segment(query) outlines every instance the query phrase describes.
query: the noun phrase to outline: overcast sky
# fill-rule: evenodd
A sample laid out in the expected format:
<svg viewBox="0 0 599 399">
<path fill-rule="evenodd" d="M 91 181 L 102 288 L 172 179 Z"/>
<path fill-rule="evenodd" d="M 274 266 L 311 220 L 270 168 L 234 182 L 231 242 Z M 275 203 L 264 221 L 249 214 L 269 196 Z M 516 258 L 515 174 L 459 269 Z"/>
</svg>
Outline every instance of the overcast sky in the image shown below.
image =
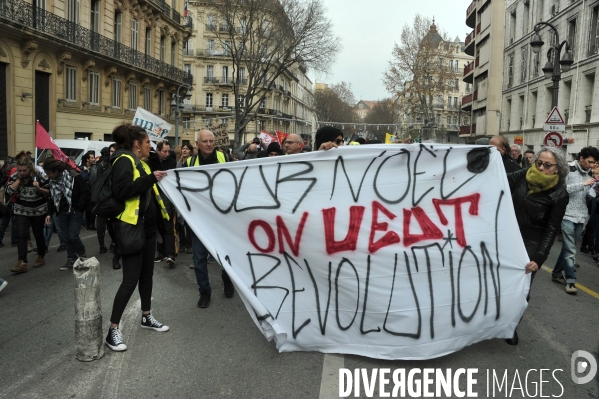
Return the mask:
<svg viewBox="0 0 599 399">
<path fill-rule="evenodd" d="M 436 25 L 449 34 L 453 41 L 457 35 L 462 42 L 472 29 L 465 25 L 466 10 L 472 0 L 322 0 L 329 11 L 327 16 L 331 20 L 335 34 L 341 38 L 342 49 L 328 76 L 310 76 L 318 82 L 331 83 L 347 82 L 351 84 L 356 101 L 363 100 L 379 100 L 389 96 L 382 83 L 382 74 L 387 68 L 394 45 L 399 39 L 402 27 L 407 23 L 411 25 L 417 13 L 430 18 L 435 18 Z"/>
</svg>

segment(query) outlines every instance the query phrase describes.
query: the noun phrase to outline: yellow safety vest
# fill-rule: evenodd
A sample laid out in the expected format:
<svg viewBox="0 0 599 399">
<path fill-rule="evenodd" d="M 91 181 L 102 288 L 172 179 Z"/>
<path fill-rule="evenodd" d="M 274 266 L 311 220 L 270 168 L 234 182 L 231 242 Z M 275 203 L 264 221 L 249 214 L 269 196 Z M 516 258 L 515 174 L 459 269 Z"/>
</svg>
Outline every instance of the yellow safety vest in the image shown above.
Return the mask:
<svg viewBox="0 0 599 399">
<path fill-rule="evenodd" d="M 226 163 L 226 161 L 224 153 L 214 150 L 216 151 L 217 159 L 218 163 Z M 199 159 L 200 158 L 199 154 L 195 156 L 195 164 L 192 166 L 200 166 Z M 191 160 L 194 156 L 187 158 L 186 164 L 189 168 L 191 161 Z"/>
<path fill-rule="evenodd" d="M 117 219 L 127 223 L 135 225 L 138 221 L 140 202 L 140 195 L 130 198 L 125 201 L 125 208 L 121 214 L 117 216 Z M 163 201 L 155 184 L 154 184 L 152 188 L 157 201 L 161 209 L 161 214 L 165 220 L 170 220 Z M 133 181 L 137 180 L 140 176 L 140 172 L 136 167 L 135 161 L 133 157 L 127 154 L 123 154 L 116 158 L 113 164 L 121 157 L 126 157 L 130 159 L 133 167 Z M 144 161 L 140 161 L 145 172 L 148 174 L 152 173 L 150 168 Z"/>
</svg>

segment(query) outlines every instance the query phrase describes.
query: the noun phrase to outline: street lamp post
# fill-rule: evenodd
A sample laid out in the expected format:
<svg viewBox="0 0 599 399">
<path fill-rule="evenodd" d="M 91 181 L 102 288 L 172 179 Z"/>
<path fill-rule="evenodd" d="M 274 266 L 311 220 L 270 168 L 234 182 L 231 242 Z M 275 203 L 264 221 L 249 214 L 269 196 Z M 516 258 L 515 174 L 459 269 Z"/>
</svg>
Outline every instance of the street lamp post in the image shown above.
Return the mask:
<svg viewBox="0 0 599 399">
<path fill-rule="evenodd" d="M 541 48 L 544 43 L 539 34 L 540 29 L 544 26 L 547 26 L 552 29 L 555 35 L 555 44 L 550 47 L 547 53 L 548 60 L 542 70 L 546 78 L 551 78 L 553 82 L 552 93 L 552 108 L 557 107 L 558 101 L 559 82 L 561 79 L 561 72 L 568 72 L 573 62 L 569 43 L 565 40 L 560 43 L 558 31 L 555 26 L 547 22 L 540 22 L 535 25 L 533 35 L 530 44 L 533 52 L 538 54 L 540 52 Z M 566 50 L 561 60 L 559 58 L 564 45 Z M 553 62 L 551 62 L 551 53 L 553 53 Z"/>
<path fill-rule="evenodd" d="M 178 88 L 176 94 L 172 94 L 171 108 L 173 108 L 175 113 L 175 146 L 179 144 L 179 120 L 180 110 L 184 108 L 184 104 L 182 103 L 183 97 L 188 98 L 192 97 L 190 92 L 192 88 L 190 84 L 182 83 Z M 185 96 L 180 96 L 180 89 L 184 87 L 187 89 Z"/>
</svg>

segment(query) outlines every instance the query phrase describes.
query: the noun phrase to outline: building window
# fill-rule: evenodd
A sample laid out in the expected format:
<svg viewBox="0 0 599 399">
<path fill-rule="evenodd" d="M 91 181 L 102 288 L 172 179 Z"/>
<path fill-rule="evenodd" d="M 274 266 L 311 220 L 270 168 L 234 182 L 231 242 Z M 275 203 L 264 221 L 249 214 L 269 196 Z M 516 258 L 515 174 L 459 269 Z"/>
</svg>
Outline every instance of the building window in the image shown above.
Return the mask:
<svg viewBox="0 0 599 399">
<path fill-rule="evenodd" d="M 114 24 L 114 39 L 117 43 L 121 43 L 122 37 L 122 13 L 118 11 L 115 11 Z"/>
<path fill-rule="evenodd" d="M 184 70 L 187 75 L 191 74 L 191 64 L 184 64 Z"/>
<path fill-rule="evenodd" d="M 452 97 L 448 97 L 447 102 L 447 108 L 451 108 L 452 106 Z"/>
<path fill-rule="evenodd" d="M 599 42 L 599 31 L 598 27 L 599 11 L 599 6 L 595 6 L 592 11 L 591 16 L 590 36 L 589 47 L 589 54 L 594 54 L 598 52 Z"/>
<path fill-rule="evenodd" d="M 172 66 L 176 66 L 176 60 L 177 46 L 176 42 L 172 42 L 171 45 L 171 64 Z"/>
<path fill-rule="evenodd" d="M 67 3 L 67 20 L 70 22 L 77 24 L 79 23 L 79 0 L 68 0 Z"/>
<path fill-rule="evenodd" d="M 187 39 L 189 40 L 185 41 L 184 48 L 184 55 L 193 55 L 193 40 L 191 39 Z"/>
<path fill-rule="evenodd" d="M 261 108 L 266 109 L 267 107 L 267 100 L 268 99 L 264 98 L 261 103 Z"/>
<path fill-rule="evenodd" d="M 144 87 L 144 109 L 151 112 L 151 88 L 149 87 Z"/>
<path fill-rule="evenodd" d="M 538 77 L 539 75 L 539 67 L 540 53 L 534 53 L 533 56 L 533 72 L 532 70 L 533 77 Z"/>
<path fill-rule="evenodd" d="M 90 72 L 88 77 L 89 97 L 89 101 L 91 105 L 99 105 L 99 95 L 100 89 L 99 91 L 100 84 L 99 86 L 100 75 L 95 72 Z"/>
<path fill-rule="evenodd" d="M 523 83 L 526 81 L 527 69 L 527 65 L 528 45 L 525 46 L 521 48 L 521 83 Z"/>
<path fill-rule="evenodd" d="M 227 66 L 223 66 L 222 69 L 222 83 L 228 83 L 229 81 L 229 67 Z"/>
<path fill-rule="evenodd" d="M 207 54 L 210 55 L 214 54 L 215 48 L 215 42 L 213 39 L 209 39 L 208 41 L 207 39 Z"/>
<path fill-rule="evenodd" d="M 239 108 L 243 108 L 244 106 L 245 101 L 243 100 L 245 99 L 243 95 L 239 95 L 237 98 L 237 105 Z"/>
<path fill-rule="evenodd" d="M 213 81 L 214 79 L 214 66 L 210 65 L 206 66 L 206 82 L 209 83 Z"/>
<path fill-rule="evenodd" d="M 160 41 L 160 61 L 164 62 L 165 58 L 165 52 L 166 38 L 163 36 L 161 36 Z"/>
<path fill-rule="evenodd" d="M 159 115 L 164 115 L 165 113 L 165 92 L 163 91 L 159 91 L 159 105 L 158 109 Z"/>
<path fill-rule="evenodd" d="M 454 88 L 455 90 L 459 90 L 459 79 L 455 79 L 454 84 Z"/>
<path fill-rule="evenodd" d="M 183 117 L 183 128 L 186 129 L 190 129 L 191 127 L 191 119 L 188 117 Z"/>
<path fill-rule="evenodd" d="M 133 110 L 137 109 L 137 85 L 133 83 L 129 83 L 129 109 Z"/>
<path fill-rule="evenodd" d="M 453 70 L 454 66 L 454 62 L 453 60 L 449 60 L 449 69 L 452 70 Z"/>
<path fill-rule="evenodd" d="M 90 29 L 92 32 L 99 33 L 100 29 L 100 0 L 92 0 L 90 10 L 91 14 L 90 19 Z"/>
<path fill-rule="evenodd" d="M 577 20 L 575 19 L 571 19 L 573 20 L 568 21 L 568 37 L 569 49 L 572 55 L 573 58 L 575 54 L 576 45 L 577 23 L 576 25 Z"/>
<path fill-rule="evenodd" d="M 76 68 L 71 66 L 67 66 L 65 74 L 65 97 L 67 101 L 73 101 L 73 102 L 77 100 L 76 92 L 77 86 L 77 79 L 76 72 L 77 72 Z"/>
<path fill-rule="evenodd" d="M 112 89 L 112 107 L 120 108 L 121 106 L 121 81 L 118 79 L 113 79 Z"/>
<path fill-rule="evenodd" d="M 148 28 L 146 28 L 145 37 L 145 55 L 151 56 L 152 52 L 151 51 L 151 42 L 152 30 Z"/>
<path fill-rule="evenodd" d="M 245 84 L 246 78 L 246 71 L 244 67 L 240 67 L 238 71 L 239 81 L 238 83 L 241 84 Z"/>
<path fill-rule="evenodd" d="M 508 54 L 508 61 L 507 66 L 508 70 L 507 72 L 508 76 L 508 80 L 507 85 L 508 88 L 513 86 L 513 74 L 514 58 L 514 54 L 510 54 L 509 56 Z"/>
<path fill-rule="evenodd" d="M 455 69 L 453 69 L 457 72 L 459 72 L 459 60 L 456 60 L 455 63 Z"/>
<path fill-rule="evenodd" d="M 458 105 L 458 97 L 454 97 L 454 109 L 458 109 L 459 108 Z"/>
<path fill-rule="evenodd" d="M 229 95 L 227 94 L 222 94 L 222 107 L 228 107 L 229 105 Z"/>
<path fill-rule="evenodd" d="M 133 50 L 137 50 L 138 48 L 138 34 L 139 24 L 137 20 L 133 19 L 131 19 L 131 29 L 130 42 L 130 46 Z"/>
<path fill-rule="evenodd" d="M 211 93 L 206 93 L 206 110 L 208 111 L 212 111 L 213 103 L 213 94 Z"/>
</svg>

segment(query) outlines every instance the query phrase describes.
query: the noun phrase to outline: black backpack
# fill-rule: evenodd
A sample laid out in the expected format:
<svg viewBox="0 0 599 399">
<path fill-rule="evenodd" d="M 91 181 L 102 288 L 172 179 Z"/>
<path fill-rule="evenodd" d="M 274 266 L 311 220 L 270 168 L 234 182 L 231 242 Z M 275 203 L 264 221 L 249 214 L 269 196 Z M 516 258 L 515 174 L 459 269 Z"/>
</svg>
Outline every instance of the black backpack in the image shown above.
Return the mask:
<svg viewBox="0 0 599 399">
<path fill-rule="evenodd" d="M 91 189 L 91 197 L 92 213 L 102 217 L 109 218 L 115 217 L 123 212 L 126 204 L 115 199 L 112 192 L 112 169 L 111 167 L 108 173 L 102 173 L 95 182 Z"/>
</svg>

